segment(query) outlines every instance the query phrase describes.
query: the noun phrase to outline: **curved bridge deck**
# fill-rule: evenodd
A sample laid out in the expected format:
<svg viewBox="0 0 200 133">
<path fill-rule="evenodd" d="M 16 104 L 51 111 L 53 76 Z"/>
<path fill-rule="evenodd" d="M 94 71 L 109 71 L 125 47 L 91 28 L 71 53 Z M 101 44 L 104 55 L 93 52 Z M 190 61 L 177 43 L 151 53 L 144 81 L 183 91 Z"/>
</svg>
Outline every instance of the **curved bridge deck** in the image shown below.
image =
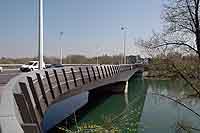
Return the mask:
<svg viewBox="0 0 200 133">
<path fill-rule="evenodd" d="M 137 71 L 143 71 L 143 65 L 133 65 L 89 65 L 69 67 L 39 71 L 29 73 L 17 76 L 13 79 L 5 86 L 6 90 L 2 96 L 1 101 L 0 107 L 6 106 L 0 112 L 0 117 L 1 123 L 0 128 L 2 133 L 13 132 L 39 132 L 43 132 L 41 125 L 43 118 L 45 114 L 52 105 L 75 95 L 95 89 L 106 85 L 113 84 L 120 82 L 128 81 Z"/>
</svg>

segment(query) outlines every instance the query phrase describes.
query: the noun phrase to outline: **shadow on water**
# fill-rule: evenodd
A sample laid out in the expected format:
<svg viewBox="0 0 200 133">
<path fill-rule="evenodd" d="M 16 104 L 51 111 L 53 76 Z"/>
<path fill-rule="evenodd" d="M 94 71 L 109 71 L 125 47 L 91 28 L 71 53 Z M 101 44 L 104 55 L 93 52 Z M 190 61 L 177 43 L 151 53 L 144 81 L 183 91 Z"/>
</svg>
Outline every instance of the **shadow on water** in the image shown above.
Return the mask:
<svg viewBox="0 0 200 133">
<path fill-rule="evenodd" d="M 111 126 L 118 130 L 116 131 L 123 132 L 136 132 L 138 127 L 142 112 L 145 101 L 146 89 L 141 73 L 139 73 L 133 77 L 129 80 L 128 93 L 129 94 L 123 94 L 111 95 L 106 99 L 99 105 L 94 108 L 92 108 L 80 119 L 79 120 L 78 124 L 85 123 L 93 123 L 93 124 L 102 126 L 104 128 L 108 128 L 108 125 L 105 125 L 105 123 L 108 124 L 107 120 L 111 121 Z M 95 104 L 95 102 L 92 103 Z"/>
<path fill-rule="evenodd" d="M 66 127 L 70 129 L 75 129 L 77 125 L 80 126 L 83 124 L 91 124 L 100 126 L 104 128 L 110 128 L 104 123 L 108 124 L 107 120 L 111 121 L 111 123 L 108 123 L 113 127 L 119 131 L 126 132 L 136 132 L 137 130 L 144 104 L 145 100 L 146 90 L 147 90 L 144 84 L 141 73 L 138 73 L 137 75 L 133 77 L 129 80 L 128 93 L 129 94 L 117 94 L 107 93 L 99 91 L 93 91 L 89 92 L 89 99 L 87 104 L 83 107 L 75 112 L 75 116 L 74 114 L 69 117 L 57 126 L 58 127 Z M 56 128 L 55 128 L 48 132 L 50 133 L 57 132 L 63 132 L 61 131 L 60 131 Z M 102 90 L 100 89 L 98 88 L 98 90 Z"/>
<path fill-rule="evenodd" d="M 47 132 L 49 133 L 53 133 L 57 132 L 61 133 L 62 131 L 57 128 L 59 127 L 63 127 L 70 128 L 74 126 L 75 124 L 76 126 L 76 120 L 79 121 L 83 116 L 88 114 L 89 113 L 91 109 L 95 108 L 100 105 L 108 98 L 112 95 L 108 94 L 110 95 L 96 95 L 95 93 L 93 94 L 89 93 L 88 98 L 88 103 L 86 104 L 78 110 L 77 110 L 72 114 L 61 122 L 55 127 Z"/>
</svg>

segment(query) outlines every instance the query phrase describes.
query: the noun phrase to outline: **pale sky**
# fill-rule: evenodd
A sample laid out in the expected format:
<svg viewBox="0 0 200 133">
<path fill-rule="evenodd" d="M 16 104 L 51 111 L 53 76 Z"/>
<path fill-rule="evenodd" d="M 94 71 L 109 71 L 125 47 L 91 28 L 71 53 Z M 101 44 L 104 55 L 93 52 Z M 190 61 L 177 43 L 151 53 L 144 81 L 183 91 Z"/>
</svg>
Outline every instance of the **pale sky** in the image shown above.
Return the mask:
<svg viewBox="0 0 200 133">
<path fill-rule="evenodd" d="M 140 49 L 134 45 L 134 40 L 138 38 L 148 38 L 151 34 L 153 30 L 160 31 L 162 26 L 160 17 L 162 9 L 162 0 L 44 0 L 44 55 L 49 56 L 59 56 L 59 50 L 62 46 L 64 56 L 71 54 L 82 54 L 88 56 L 92 56 L 106 54 L 112 55 L 113 54 L 118 54 L 123 52 L 123 35 L 120 27 L 124 25 L 128 27 L 127 34 L 127 54 L 141 54 Z M 38 49 L 37 32 L 37 5 L 38 0 L 0 0 L 0 57 L 20 57 L 29 56 L 27 57 L 37 56 Z M 64 33 L 60 39 L 60 32 Z"/>
</svg>

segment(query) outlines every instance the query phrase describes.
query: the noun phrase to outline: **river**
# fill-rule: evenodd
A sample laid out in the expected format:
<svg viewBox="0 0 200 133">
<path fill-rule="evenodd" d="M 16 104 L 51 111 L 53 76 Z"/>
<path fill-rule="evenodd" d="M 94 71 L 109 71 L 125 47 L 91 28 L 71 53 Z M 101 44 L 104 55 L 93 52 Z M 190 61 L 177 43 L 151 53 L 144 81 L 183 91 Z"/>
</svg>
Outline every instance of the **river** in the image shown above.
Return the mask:
<svg viewBox="0 0 200 133">
<path fill-rule="evenodd" d="M 167 133 L 186 132 L 190 131 L 195 133 L 200 131 L 200 118 L 190 110 L 183 106 L 164 96 L 167 96 L 171 98 L 175 99 L 179 98 L 178 102 L 184 103 L 186 105 L 194 111 L 200 114 L 200 100 L 194 97 L 186 98 L 185 96 L 192 94 L 193 91 L 191 89 L 187 84 L 182 81 L 178 80 L 159 80 L 149 79 L 133 78 L 129 81 L 128 94 L 119 94 L 104 96 L 95 97 L 95 99 L 90 99 L 88 104 L 81 112 L 76 114 L 76 124 L 75 128 L 78 126 L 85 128 L 85 127 L 93 129 L 93 128 L 106 129 L 112 129 L 118 132 L 128 132 L 151 133 Z"/>
<path fill-rule="evenodd" d="M 195 133 L 200 133 L 200 100 L 195 97 L 186 97 L 194 93 L 192 89 L 183 81 L 179 80 L 164 80 L 146 79 L 135 77 L 129 80 L 128 90 L 128 94 L 104 94 L 106 93 L 98 94 L 88 93 L 86 98 L 88 103 L 75 113 L 69 117 L 64 121 L 56 127 L 63 127 L 67 129 L 65 124 L 67 123 L 67 127 L 74 132 L 80 130 L 87 133 L 100 132 L 104 132 L 107 130 L 118 133 L 136 133 L 134 132 L 143 133 L 186 133 L 190 132 Z M 75 101 L 79 100 L 81 96 L 75 96 Z M 55 128 L 55 130 L 51 130 L 51 132 L 60 131 L 60 129 Z M 48 122 L 52 122 L 51 120 L 47 120 Z"/>
</svg>

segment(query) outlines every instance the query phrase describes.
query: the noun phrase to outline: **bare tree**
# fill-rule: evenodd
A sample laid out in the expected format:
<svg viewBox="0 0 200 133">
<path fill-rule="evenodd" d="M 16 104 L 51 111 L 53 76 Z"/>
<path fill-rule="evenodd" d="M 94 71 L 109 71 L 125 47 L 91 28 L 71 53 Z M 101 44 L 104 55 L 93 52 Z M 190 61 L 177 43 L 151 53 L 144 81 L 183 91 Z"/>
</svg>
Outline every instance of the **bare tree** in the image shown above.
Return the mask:
<svg viewBox="0 0 200 133">
<path fill-rule="evenodd" d="M 141 41 L 140 45 L 143 45 L 144 48 L 151 53 L 155 54 L 159 51 L 165 58 L 167 54 L 171 52 L 178 52 L 182 53 L 186 52 L 187 55 L 191 54 L 196 56 L 193 59 L 195 63 L 191 63 L 189 67 L 187 62 L 181 62 L 182 58 L 178 60 L 173 60 L 173 58 L 169 58 L 167 59 L 173 70 L 174 71 L 172 72 L 177 74 L 187 82 L 200 98 L 200 85 L 198 82 L 200 79 L 200 8 L 200 0 L 166 0 L 166 3 L 165 3 L 163 12 L 162 17 L 164 21 L 164 32 L 162 33 L 156 34 L 158 33 L 153 33 L 153 35 L 149 40 L 145 41 Z M 187 70 L 187 69 L 191 69 L 192 70 L 188 71 Z M 183 63 L 185 64 L 180 64 Z"/>
<path fill-rule="evenodd" d="M 160 34 L 153 33 L 153 34 L 152 38 L 144 43 L 146 48 L 157 49 L 158 51 L 158 48 L 164 51 L 171 49 L 178 48 L 187 52 L 188 53 L 196 54 L 198 57 L 200 62 L 200 14 L 200 9 L 199 11 L 200 4 L 200 0 L 166 0 L 166 3 L 164 4 L 164 8 L 162 17 L 164 21 L 164 32 Z"/>
<path fill-rule="evenodd" d="M 162 39 L 162 44 L 161 44 L 156 47 L 164 46 L 168 46 L 170 45 L 179 47 L 183 47 L 189 50 L 191 50 L 198 55 L 200 61 L 200 22 L 199 17 L 200 12 L 199 10 L 200 4 L 200 0 L 167 0 L 167 1 L 164 6 L 163 18 L 166 25 L 165 26 L 165 32 Z"/>
</svg>

